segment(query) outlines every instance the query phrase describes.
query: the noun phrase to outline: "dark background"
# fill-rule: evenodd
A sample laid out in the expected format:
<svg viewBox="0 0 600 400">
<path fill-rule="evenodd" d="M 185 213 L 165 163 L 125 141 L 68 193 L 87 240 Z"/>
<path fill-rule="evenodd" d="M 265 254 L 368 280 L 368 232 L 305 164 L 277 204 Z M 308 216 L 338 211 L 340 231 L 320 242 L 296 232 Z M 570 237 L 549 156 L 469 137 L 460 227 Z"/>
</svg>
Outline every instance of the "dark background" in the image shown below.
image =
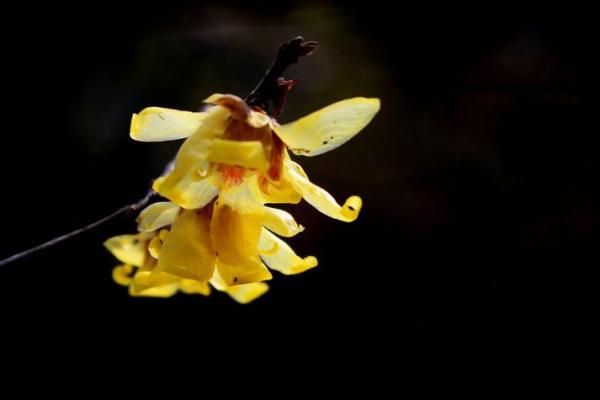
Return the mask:
<svg viewBox="0 0 600 400">
<path fill-rule="evenodd" d="M 358 222 L 347 224 L 331 220 L 305 204 L 289 208 L 307 231 L 289 241 L 300 255 L 317 255 L 320 266 L 296 277 L 275 276 L 269 293 L 251 305 L 240 306 L 221 293 L 207 297 L 179 295 L 170 299 L 133 299 L 110 279 L 115 261 L 100 243 L 111 235 L 135 231 L 133 221 L 121 221 L 3 268 L 0 272 L 1 331 L 9 337 L 63 350 L 113 341 L 127 347 L 141 340 L 203 351 L 213 347 L 243 354 L 281 345 L 290 351 L 302 344 L 320 344 L 331 351 L 355 354 L 386 354 L 414 347 L 413 334 L 432 344 L 456 335 L 469 341 L 497 334 L 484 348 L 501 346 L 508 337 L 538 340 L 558 331 L 578 334 L 583 323 L 598 316 L 591 306 L 595 291 L 600 220 L 599 193 L 598 26 L 585 10 L 568 10 L 542 15 L 539 10 L 487 5 L 478 9 L 400 8 L 303 2 L 238 6 L 187 2 L 156 6 L 97 3 L 84 5 L 17 7 L 2 14 L 2 177 L 0 258 L 85 224 L 143 196 L 149 183 L 175 153 L 178 143 L 135 143 L 128 138 L 130 115 L 150 105 L 195 110 L 204 98 L 215 92 L 245 95 L 256 85 L 281 41 L 299 34 L 322 43 L 317 52 L 286 73 L 301 80 L 279 121 L 287 122 L 335 101 L 354 96 L 381 97 L 383 110 L 359 136 L 335 151 L 313 159 L 299 159 L 313 181 L 329 190 L 340 202 L 353 193 L 361 195 L 366 203 Z"/>
</svg>

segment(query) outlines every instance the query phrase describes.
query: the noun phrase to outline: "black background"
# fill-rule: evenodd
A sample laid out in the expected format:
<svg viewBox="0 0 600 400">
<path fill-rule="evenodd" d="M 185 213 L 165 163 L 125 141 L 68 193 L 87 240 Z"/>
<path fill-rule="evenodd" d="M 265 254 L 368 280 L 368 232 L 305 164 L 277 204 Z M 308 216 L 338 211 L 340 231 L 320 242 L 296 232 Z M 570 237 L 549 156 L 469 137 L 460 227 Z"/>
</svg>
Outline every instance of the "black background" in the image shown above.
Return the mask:
<svg viewBox="0 0 600 400">
<path fill-rule="evenodd" d="M 330 220 L 305 204 L 288 208 L 308 230 L 290 241 L 299 254 L 318 256 L 320 266 L 298 277 L 275 276 L 270 293 L 245 307 L 216 292 L 208 298 L 180 295 L 168 300 L 131 298 L 110 279 L 115 261 L 100 243 L 111 235 L 134 231 L 133 221 L 116 221 L 102 229 L 0 269 L 0 305 L 3 335 L 45 348 L 76 349 L 110 342 L 121 348 L 158 344 L 180 352 L 230 351 L 239 355 L 277 347 L 293 352 L 303 344 L 316 344 L 344 354 L 395 354 L 414 347 L 413 333 L 435 344 L 454 336 L 476 340 L 491 334 L 536 341 L 558 331 L 579 334 L 582 324 L 598 315 L 593 309 L 600 223 L 599 196 L 598 27 L 585 10 L 560 10 L 554 13 L 488 5 L 478 9 L 396 8 L 300 2 L 238 6 L 187 2 L 153 6 L 98 3 L 74 6 L 51 5 L 10 9 L 3 14 L 1 191 L 2 233 L 1 258 L 92 221 L 143 195 L 150 181 L 176 151 L 177 143 L 155 144 L 135 143 L 127 137 L 131 114 L 151 105 L 194 110 L 207 95 L 218 92 L 246 95 L 257 82 L 281 41 L 298 34 L 322 43 L 318 51 L 286 74 L 302 79 L 280 121 L 286 122 L 338 100 L 354 96 L 381 97 L 383 109 L 365 131 L 341 148 L 317 158 L 300 160 L 312 180 L 340 199 L 359 193 L 366 203 L 358 221 L 350 225 Z M 505 339 L 487 342 L 484 348 L 501 346 Z"/>
</svg>

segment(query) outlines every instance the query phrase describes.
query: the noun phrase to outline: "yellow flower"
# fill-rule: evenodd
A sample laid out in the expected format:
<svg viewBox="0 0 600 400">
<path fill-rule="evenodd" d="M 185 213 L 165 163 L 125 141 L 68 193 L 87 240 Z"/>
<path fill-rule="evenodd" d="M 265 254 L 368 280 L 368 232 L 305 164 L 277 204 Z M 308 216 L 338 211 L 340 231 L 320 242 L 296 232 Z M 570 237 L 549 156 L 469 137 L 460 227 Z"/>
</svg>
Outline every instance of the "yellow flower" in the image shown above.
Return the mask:
<svg viewBox="0 0 600 400">
<path fill-rule="evenodd" d="M 128 286 L 132 295 L 170 296 L 178 291 L 207 294 L 209 283 L 218 290 L 224 290 L 240 302 L 248 302 L 268 290 L 263 282 L 272 278 L 269 268 L 287 274 L 299 273 L 318 265 L 315 257 L 300 258 L 277 236 L 290 237 L 303 230 L 289 213 L 264 205 L 270 203 L 298 203 L 302 198 L 328 216 L 349 223 L 357 218 L 363 202 L 358 196 L 352 196 L 341 206 L 323 189 L 313 184 L 299 165 L 291 160 L 287 149 L 298 155 L 315 156 L 336 148 L 350 139 L 369 123 L 379 109 L 379 99 L 354 98 L 336 103 L 289 124 L 281 125 L 258 108 L 250 108 L 237 96 L 214 94 L 204 101 L 215 106 L 207 111 L 197 113 L 152 107 L 132 116 L 131 137 L 139 141 L 160 141 L 187 138 L 180 148 L 171 171 L 154 182 L 153 190 L 171 201 L 152 204 L 139 215 L 139 235 L 120 236 L 106 241 L 106 247 L 125 264 L 114 270 L 115 282 Z"/>
</svg>

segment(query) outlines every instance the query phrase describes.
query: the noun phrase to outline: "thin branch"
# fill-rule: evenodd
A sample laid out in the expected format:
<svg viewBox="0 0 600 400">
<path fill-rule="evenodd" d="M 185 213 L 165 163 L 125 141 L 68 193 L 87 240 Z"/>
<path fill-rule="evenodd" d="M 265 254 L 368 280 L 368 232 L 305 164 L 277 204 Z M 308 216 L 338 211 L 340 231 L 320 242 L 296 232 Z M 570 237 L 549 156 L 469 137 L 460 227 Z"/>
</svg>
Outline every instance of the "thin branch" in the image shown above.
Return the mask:
<svg viewBox="0 0 600 400">
<path fill-rule="evenodd" d="M 131 215 L 148 205 L 156 195 L 155 193 L 151 191 L 144 198 L 137 202 L 120 208 L 111 214 L 100 219 L 90 224 L 63 235 L 57 237 L 53 239 L 29 249 L 11 256 L 0 261 L 0 267 L 1 267 L 40 251 L 58 244 L 74 237 L 92 230 L 118 217 L 122 216 Z"/>
<path fill-rule="evenodd" d="M 301 57 L 309 55 L 317 48 L 318 43 L 313 41 L 304 41 L 303 37 L 299 36 L 291 39 L 281 44 L 276 57 L 273 63 L 257 86 L 248 96 L 245 101 L 248 105 L 260 107 L 274 117 L 278 117 L 281 113 L 289 91 L 297 84 L 297 79 L 287 80 L 281 76 L 291 65 L 297 63 Z"/>
<path fill-rule="evenodd" d="M 245 101 L 248 105 L 259 107 L 275 117 L 279 116 L 283 109 L 287 95 L 294 86 L 298 80 L 286 80 L 281 76 L 289 66 L 297 62 L 300 57 L 311 54 L 316 48 L 318 44 L 314 42 L 305 42 L 303 38 L 299 36 L 282 43 L 274 61 L 257 86 L 248 96 Z M 151 189 L 142 199 L 133 204 L 127 205 L 104 217 L 90 224 L 9 257 L 0 261 L 1 267 L 77 236 L 95 229 L 112 220 L 121 216 L 128 216 L 133 215 L 160 196 Z M 173 167 L 173 160 L 165 168 L 161 175 L 166 175 Z M 272 109 L 268 109 L 271 104 Z"/>
</svg>

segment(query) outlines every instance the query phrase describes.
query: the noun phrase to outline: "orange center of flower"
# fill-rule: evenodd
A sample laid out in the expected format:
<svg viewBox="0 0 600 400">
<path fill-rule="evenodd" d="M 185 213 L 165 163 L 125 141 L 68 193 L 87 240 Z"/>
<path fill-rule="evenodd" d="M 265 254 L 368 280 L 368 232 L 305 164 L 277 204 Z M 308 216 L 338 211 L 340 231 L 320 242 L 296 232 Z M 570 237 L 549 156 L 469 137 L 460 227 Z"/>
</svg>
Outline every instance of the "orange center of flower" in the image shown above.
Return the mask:
<svg viewBox="0 0 600 400">
<path fill-rule="evenodd" d="M 227 184 L 234 185 L 238 185 L 242 183 L 244 174 L 245 172 L 245 168 L 236 166 L 223 165 L 221 168 L 221 172 L 223 177 Z"/>
</svg>

